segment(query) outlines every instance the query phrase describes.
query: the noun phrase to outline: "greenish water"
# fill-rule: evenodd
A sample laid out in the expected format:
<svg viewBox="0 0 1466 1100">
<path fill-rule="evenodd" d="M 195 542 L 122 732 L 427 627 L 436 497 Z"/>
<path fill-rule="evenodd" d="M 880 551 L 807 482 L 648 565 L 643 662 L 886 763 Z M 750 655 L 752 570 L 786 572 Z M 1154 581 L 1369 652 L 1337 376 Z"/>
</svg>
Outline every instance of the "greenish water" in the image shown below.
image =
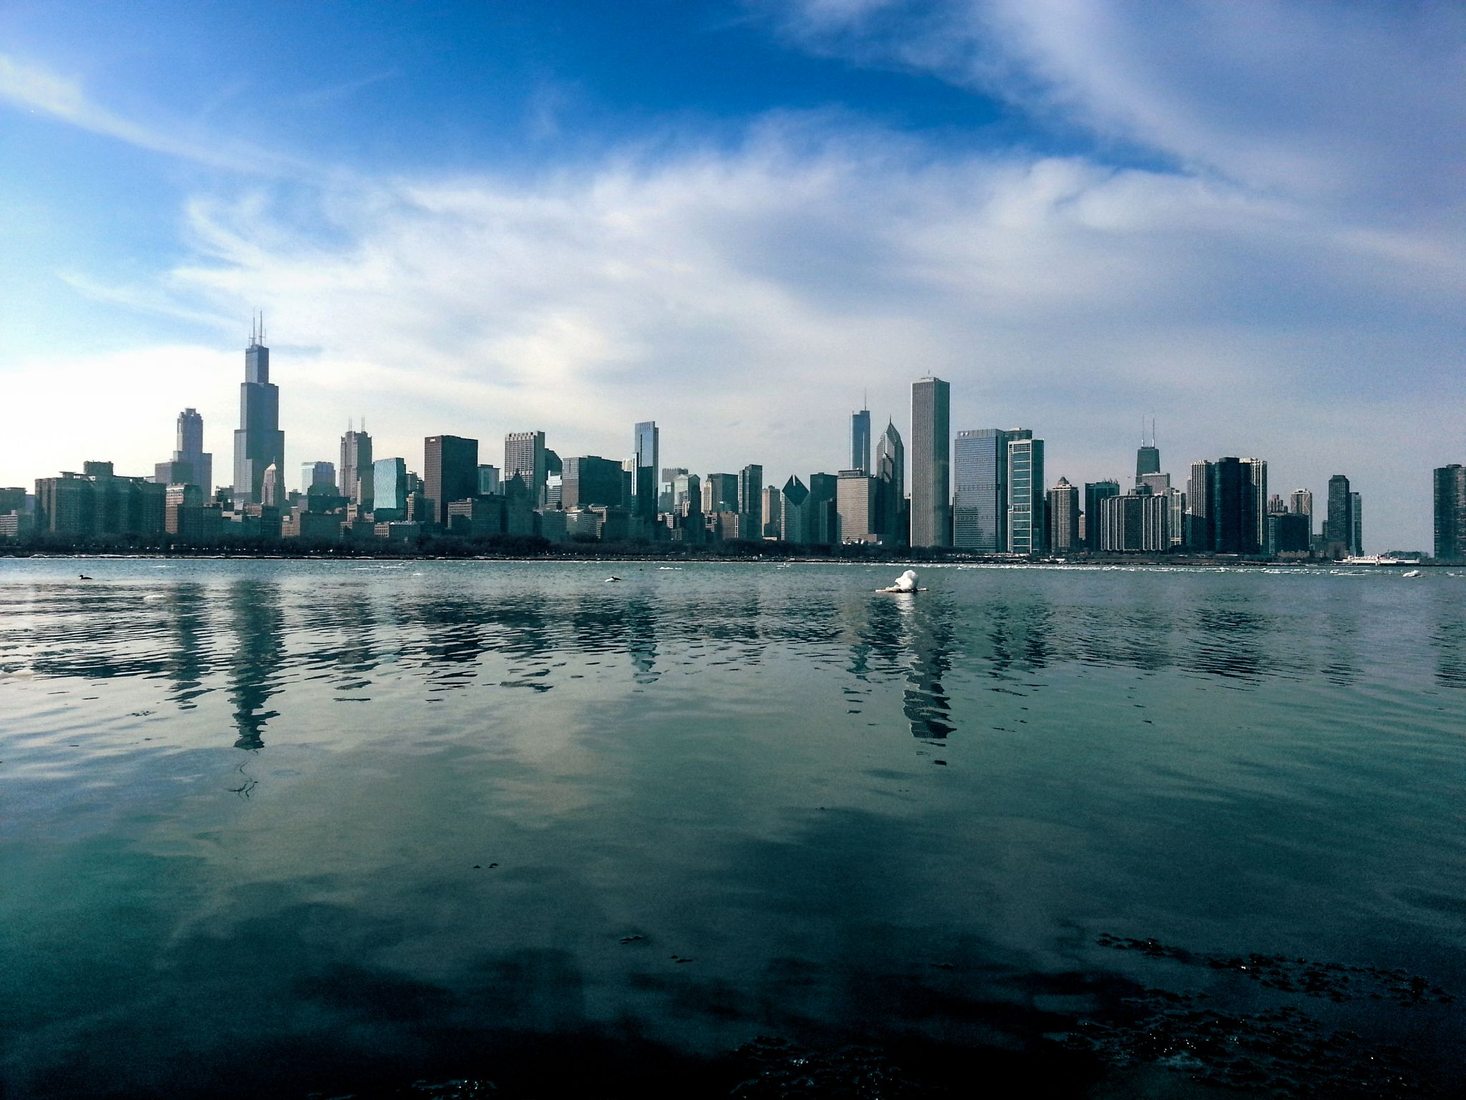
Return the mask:
<svg viewBox="0 0 1466 1100">
<path fill-rule="evenodd" d="M 0 1093 L 11 1096 L 346 1091 L 419 1077 L 554 1072 L 555 1050 L 643 1049 L 668 1060 L 720 1055 L 764 1034 L 824 1047 L 844 1040 L 1012 1053 L 1041 1078 L 1051 1052 L 1080 1050 L 1097 1089 L 1143 1067 L 1237 1085 L 1201 1051 L 1141 1049 L 1156 989 L 1243 1026 L 1281 1011 L 1302 1034 L 1358 1033 L 1353 1050 L 1397 1050 L 1422 1082 L 1460 1072 L 1466 1029 L 1448 996 L 1466 994 L 1466 577 L 1438 571 L 1407 581 L 1395 571 L 922 568 L 920 597 L 877 595 L 899 567 L 90 560 L 0 561 Z"/>
</svg>

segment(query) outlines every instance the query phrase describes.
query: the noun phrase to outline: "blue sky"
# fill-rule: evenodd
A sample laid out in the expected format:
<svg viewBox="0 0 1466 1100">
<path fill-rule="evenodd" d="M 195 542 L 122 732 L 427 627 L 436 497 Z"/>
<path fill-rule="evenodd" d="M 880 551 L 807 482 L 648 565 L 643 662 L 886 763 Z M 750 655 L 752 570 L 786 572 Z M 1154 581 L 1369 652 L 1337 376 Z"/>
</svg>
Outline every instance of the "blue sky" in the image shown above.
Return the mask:
<svg viewBox="0 0 1466 1100">
<path fill-rule="evenodd" d="M 658 420 L 665 462 L 705 473 L 762 461 L 769 481 L 844 465 L 848 416 L 868 392 L 873 418 L 908 433 L 910 381 L 931 372 L 952 382 L 954 428 L 1029 426 L 1048 441 L 1048 481 L 1129 475 L 1142 416 L 1156 417 L 1164 466 L 1179 478 L 1194 457 L 1266 457 L 1273 491 L 1324 490 L 1330 473 L 1345 472 L 1363 494 L 1367 547 L 1430 547 L 1430 468 L 1466 458 L 1466 117 L 1466 10 L 1455 4 L 905 2 L 830 0 L 778 3 L 9 3 L 0 6 L 0 391 L 26 412 L 0 433 L 0 484 L 22 484 L 97 457 L 139 474 L 169 455 L 177 410 L 199 407 L 218 472 L 228 470 L 250 314 L 265 311 L 293 483 L 300 461 L 335 457 L 348 418 L 366 418 L 379 452 L 420 465 L 425 434 L 475 435 L 492 462 L 505 432 L 540 427 L 560 453 L 626 457 L 633 421 Z"/>
</svg>

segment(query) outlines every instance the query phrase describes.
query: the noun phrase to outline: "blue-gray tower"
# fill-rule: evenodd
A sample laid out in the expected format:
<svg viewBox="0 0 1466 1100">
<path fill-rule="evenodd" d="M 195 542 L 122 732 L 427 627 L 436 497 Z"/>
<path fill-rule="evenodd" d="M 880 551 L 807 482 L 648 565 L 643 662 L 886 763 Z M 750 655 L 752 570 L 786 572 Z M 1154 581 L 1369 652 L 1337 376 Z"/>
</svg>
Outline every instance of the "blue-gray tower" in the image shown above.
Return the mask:
<svg viewBox="0 0 1466 1100">
<path fill-rule="evenodd" d="M 240 389 L 240 427 L 234 434 L 234 471 L 233 494 L 235 507 L 261 503 L 264 472 L 272 465 L 279 471 L 284 471 L 284 433 L 279 427 L 279 389 L 269 381 L 269 348 L 263 345 L 265 335 L 262 315 L 252 323 L 251 342 L 246 351 L 246 378 Z"/>
</svg>

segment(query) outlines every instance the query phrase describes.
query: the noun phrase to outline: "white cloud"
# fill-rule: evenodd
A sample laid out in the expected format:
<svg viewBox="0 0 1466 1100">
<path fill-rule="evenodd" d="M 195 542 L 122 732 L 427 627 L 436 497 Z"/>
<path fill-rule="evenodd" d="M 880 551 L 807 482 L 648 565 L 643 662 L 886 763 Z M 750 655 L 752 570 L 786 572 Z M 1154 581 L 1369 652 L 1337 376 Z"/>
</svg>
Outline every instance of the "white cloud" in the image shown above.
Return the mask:
<svg viewBox="0 0 1466 1100">
<path fill-rule="evenodd" d="M 303 162 L 235 141 L 219 141 L 191 133 L 177 118 L 147 125 L 120 115 L 92 101 L 79 80 L 54 73 L 46 67 L 0 53 L 0 100 L 27 112 L 42 114 L 79 128 L 142 149 L 236 174 L 257 175 L 285 174 L 297 178 L 311 169 Z"/>
<path fill-rule="evenodd" d="M 1466 102 L 1466 10 L 1458 5 L 1324 4 L 1269 0 L 1235 4 L 1181 0 L 1165 4 L 1127 5 L 1094 0 L 947 0 L 938 4 L 810 2 L 772 9 L 785 35 L 807 48 L 869 64 L 901 65 L 999 96 L 1035 114 L 1154 151 L 1196 172 L 1213 173 L 1249 188 L 1341 204 L 1357 214 L 1437 211 L 1459 217 L 1459 182 L 1466 167 L 1462 104 Z"/>
<path fill-rule="evenodd" d="M 669 162 L 622 159 L 528 185 L 487 176 L 386 181 L 325 191 L 314 205 L 279 204 L 257 195 L 192 203 L 188 215 L 198 259 L 167 274 L 167 294 L 205 315 L 244 317 L 263 307 L 271 328 L 291 461 L 332 456 L 348 416 L 368 415 L 380 451 L 419 461 L 423 435 L 446 431 L 479 437 L 484 461 L 495 461 L 505 431 L 542 427 L 560 452 L 625 456 L 634 420 L 659 420 L 667 462 L 706 472 L 762 460 L 770 479 L 843 464 L 847 413 L 869 388 L 876 418 L 892 415 L 905 434 L 910 380 L 931 371 L 954 384 L 954 428 L 1025 423 L 1048 437 L 1051 471 L 1077 481 L 1125 470 L 1138 414 L 1155 411 L 1174 470 L 1195 457 L 1239 452 L 1272 458 L 1275 478 L 1315 486 L 1342 469 L 1368 490 L 1374 466 L 1389 485 L 1425 482 L 1426 459 L 1366 447 L 1336 426 L 1350 417 L 1390 436 L 1413 431 L 1444 450 L 1461 420 L 1440 414 L 1439 394 L 1461 394 L 1458 354 L 1447 349 L 1460 321 L 1436 318 L 1407 333 L 1397 322 L 1416 303 L 1448 300 L 1460 275 L 1437 240 L 1358 234 L 1295 204 L 1184 176 L 1020 156 L 912 157 L 908 141 L 874 132 L 831 132 L 814 144 L 805 124 L 765 125 L 741 150 L 692 152 Z M 207 385 L 232 399 L 242 365 L 238 353 L 211 357 Z M 198 371 L 148 396 L 179 392 L 174 403 L 204 405 Z M 234 415 L 228 400 L 208 422 L 212 447 L 224 451 Z"/>
</svg>

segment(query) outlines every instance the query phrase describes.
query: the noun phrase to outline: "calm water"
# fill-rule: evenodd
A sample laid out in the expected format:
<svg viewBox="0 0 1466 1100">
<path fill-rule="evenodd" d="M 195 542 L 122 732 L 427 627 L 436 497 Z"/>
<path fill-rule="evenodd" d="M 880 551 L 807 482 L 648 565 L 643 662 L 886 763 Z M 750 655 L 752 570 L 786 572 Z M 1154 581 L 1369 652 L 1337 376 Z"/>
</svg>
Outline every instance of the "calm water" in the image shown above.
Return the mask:
<svg viewBox="0 0 1466 1100">
<path fill-rule="evenodd" d="M 900 569 L 841 566 L 0 560 L 0 1092 L 11 1096 L 337 1090 L 431 1074 L 492 1077 L 529 1049 L 548 1066 L 560 1040 L 699 1057 L 732 1050 L 761 1033 L 812 1044 L 909 1038 L 1033 1057 L 1064 1045 L 1093 1050 L 1117 1081 L 1147 1064 L 1186 1080 L 1187 1052 L 1138 1050 L 1123 1023 L 1141 989 L 1161 990 L 1244 1022 L 1282 1011 L 1309 1035 L 1355 1030 L 1354 1049 L 1399 1047 L 1429 1077 L 1460 1068 L 1466 980 L 1466 576 L 1396 572 L 924 568 L 920 598 L 875 595 Z M 1285 980 L 1264 985 L 1236 961 L 1252 954 L 1287 956 Z M 1332 963 L 1331 997 L 1304 986 Z M 1128 936 L 1165 945 L 1126 950 Z"/>
</svg>

